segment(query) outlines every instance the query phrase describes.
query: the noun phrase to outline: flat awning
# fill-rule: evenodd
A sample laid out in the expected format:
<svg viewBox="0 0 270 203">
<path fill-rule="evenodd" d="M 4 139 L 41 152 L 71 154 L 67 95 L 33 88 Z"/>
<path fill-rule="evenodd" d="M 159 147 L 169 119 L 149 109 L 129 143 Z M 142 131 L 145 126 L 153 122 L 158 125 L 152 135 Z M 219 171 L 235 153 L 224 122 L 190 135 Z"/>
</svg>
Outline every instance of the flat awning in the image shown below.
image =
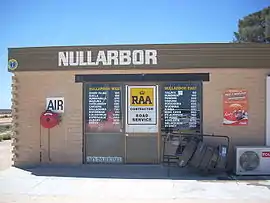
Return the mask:
<svg viewBox="0 0 270 203">
<path fill-rule="evenodd" d="M 176 73 L 165 74 L 167 73 L 164 73 L 160 74 L 81 74 L 75 75 L 75 82 L 77 83 L 90 82 L 157 82 L 176 81 L 209 81 L 210 79 L 209 73 L 180 73 L 174 74 Z"/>
</svg>

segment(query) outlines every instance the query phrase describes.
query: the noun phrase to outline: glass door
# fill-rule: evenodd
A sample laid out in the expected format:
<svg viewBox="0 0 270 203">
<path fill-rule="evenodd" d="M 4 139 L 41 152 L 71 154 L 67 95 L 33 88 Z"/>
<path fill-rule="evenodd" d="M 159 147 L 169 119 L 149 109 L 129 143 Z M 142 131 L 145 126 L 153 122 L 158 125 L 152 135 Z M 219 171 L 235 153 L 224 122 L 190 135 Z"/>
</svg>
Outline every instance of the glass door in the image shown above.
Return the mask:
<svg viewBox="0 0 270 203">
<path fill-rule="evenodd" d="M 123 96 L 123 88 L 122 84 L 93 84 L 85 84 L 85 153 L 86 163 L 125 163 L 125 141 L 123 119 L 123 104 L 122 100 Z"/>
<path fill-rule="evenodd" d="M 159 114 L 158 103 L 159 105 L 158 96 L 158 85 L 152 84 L 142 84 L 134 83 L 132 84 L 127 84 L 125 87 L 125 101 L 126 105 L 125 110 L 125 135 L 126 157 L 126 163 L 159 163 L 159 141 L 158 137 L 159 133 Z"/>
</svg>

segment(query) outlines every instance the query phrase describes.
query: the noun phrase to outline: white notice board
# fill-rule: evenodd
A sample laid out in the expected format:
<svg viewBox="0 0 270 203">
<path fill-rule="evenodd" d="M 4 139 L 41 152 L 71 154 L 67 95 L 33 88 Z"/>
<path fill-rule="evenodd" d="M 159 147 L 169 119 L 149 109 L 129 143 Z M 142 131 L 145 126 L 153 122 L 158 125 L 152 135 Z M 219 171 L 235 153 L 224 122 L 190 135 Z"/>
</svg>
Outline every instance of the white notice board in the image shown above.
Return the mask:
<svg viewBox="0 0 270 203">
<path fill-rule="evenodd" d="M 158 133 L 158 121 L 157 117 L 158 113 L 158 94 L 157 92 L 158 86 L 146 86 L 128 86 L 127 84 L 126 89 L 126 133 Z"/>
</svg>

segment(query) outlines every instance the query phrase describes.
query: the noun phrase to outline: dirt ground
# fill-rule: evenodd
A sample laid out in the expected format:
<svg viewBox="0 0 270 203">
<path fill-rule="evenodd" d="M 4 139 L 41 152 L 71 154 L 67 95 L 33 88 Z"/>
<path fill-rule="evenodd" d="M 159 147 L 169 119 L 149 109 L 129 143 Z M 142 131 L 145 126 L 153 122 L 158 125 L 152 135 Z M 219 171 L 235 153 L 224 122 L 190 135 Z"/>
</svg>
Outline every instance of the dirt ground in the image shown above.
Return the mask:
<svg viewBox="0 0 270 203">
<path fill-rule="evenodd" d="M 11 124 L 12 120 L 12 118 L 0 118 L 0 125 L 7 125 Z"/>
</svg>

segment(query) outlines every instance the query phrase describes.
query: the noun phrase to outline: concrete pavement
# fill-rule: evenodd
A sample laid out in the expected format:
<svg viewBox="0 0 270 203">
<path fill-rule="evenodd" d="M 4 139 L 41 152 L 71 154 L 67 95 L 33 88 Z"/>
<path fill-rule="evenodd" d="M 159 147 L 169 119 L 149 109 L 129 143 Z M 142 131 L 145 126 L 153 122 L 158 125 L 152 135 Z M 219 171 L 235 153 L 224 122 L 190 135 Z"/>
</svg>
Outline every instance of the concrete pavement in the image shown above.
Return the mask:
<svg viewBox="0 0 270 203">
<path fill-rule="evenodd" d="M 270 203 L 270 180 L 256 181 L 219 180 L 221 177 L 213 176 L 204 176 L 192 173 L 187 170 L 182 170 L 175 168 L 169 170 L 165 167 L 149 165 L 137 166 L 130 165 L 122 166 L 117 166 L 113 165 L 107 166 L 98 165 L 92 166 L 88 165 L 72 166 L 39 166 L 30 168 L 22 169 L 7 166 L 8 161 L 2 162 L 4 157 L 9 160 L 8 156 L 2 156 L 0 164 L 2 168 L 0 172 L 0 203 L 9 203 L 13 202 L 20 203 L 40 203 L 63 202 L 67 203 L 72 202 L 100 202 L 104 203 L 123 202 L 127 203 L 136 202 L 153 202 L 157 203 L 161 202 L 166 203 L 172 202 L 191 203 L 197 202 L 204 203 L 209 203 L 213 202 L 218 203 L 228 202 L 247 203 L 266 203 Z M 0 152 L 10 156 L 10 141 L 6 141 L 0 144 Z M 222 179 L 227 179 L 223 175 Z"/>
<path fill-rule="evenodd" d="M 270 181 L 241 181 L 229 180 L 225 181 L 217 180 L 212 177 L 205 178 L 193 175 L 193 177 L 177 176 L 175 171 L 168 177 L 167 171 L 159 166 L 140 166 L 120 167 L 107 166 L 107 169 L 102 166 L 80 166 L 67 168 L 65 167 L 50 167 L 45 166 L 41 167 L 37 167 L 24 170 L 13 167 L 0 172 L 0 203 L 13 202 L 70 202 L 74 201 L 79 202 L 117 202 L 121 201 L 130 202 L 136 201 L 145 202 L 201 202 L 205 201 L 210 202 L 214 201 L 223 202 L 261 202 L 270 202 Z M 81 176 L 76 177 L 74 176 L 81 173 Z M 153 170 L 152 176 L 148 173 Z M 108 172 L 108 168 L 111 168 L 111 172 Z M 143 172 L 145 167 L 147 172 Z M 118 170 L 119 167 L 124 171 Z M 111 178 L 108 177 L 111 173 Z"/>
<path fill-rule="evenodd" d="M 11 140 L 8 140 L 0 142 L 0 171 L 6 169 L 10 167 L 12 163 L 12 152 L 11 143 L 12 141 Z"/>
</svg>

